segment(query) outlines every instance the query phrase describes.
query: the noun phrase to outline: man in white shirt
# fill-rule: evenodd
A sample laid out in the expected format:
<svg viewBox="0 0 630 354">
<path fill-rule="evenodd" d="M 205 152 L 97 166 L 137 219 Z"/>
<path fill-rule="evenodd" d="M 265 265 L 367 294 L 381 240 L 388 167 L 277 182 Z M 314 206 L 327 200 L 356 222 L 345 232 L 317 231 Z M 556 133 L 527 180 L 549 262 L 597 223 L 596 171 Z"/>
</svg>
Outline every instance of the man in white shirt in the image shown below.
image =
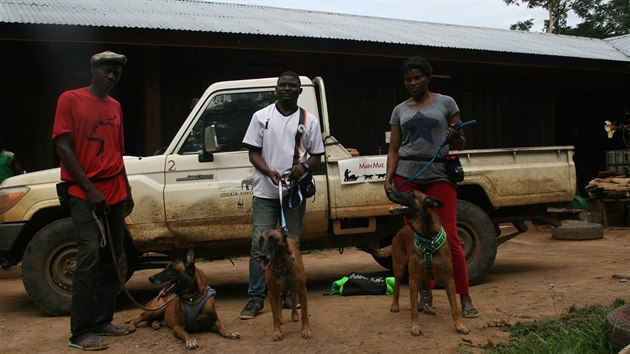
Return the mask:
<svg viewBox="0 0 630 354">
<path fill-rule="evenodd" d="M 249 151 L 249 160 L 256 169 L 253 185 L 253 226 L 252 245 L 250 255 L 248 301 L 240 315 L 240 319 L 252 319 L 264 308 L 265 290 L 264 271 L 261 266 L 261 260 L 259 256 L 259 236 L 262 231 L 275 228 L 279 219 L 282 206 L 289 235 L 299 243 L 306 205 L 302 202 L 298 206 L 290 205 L 287 196 L 288 192 L 283 187 L 283 199 L 281 204 L 278 184 L 285 182 L 296 183 L 308 172 L 309 168 L 319 164 L 324 151 L 319 122 L 315 116 L 301 109 L 297 104 L 298 98 L 302 91 L 300 79 L 296 73 L 288 71 L 279 76 L 276 88 L 277 102 L 254 113 L 242 143 Z M 288 181 L 282 181 L 285 171 L 288 175 Z"/>
</svg>

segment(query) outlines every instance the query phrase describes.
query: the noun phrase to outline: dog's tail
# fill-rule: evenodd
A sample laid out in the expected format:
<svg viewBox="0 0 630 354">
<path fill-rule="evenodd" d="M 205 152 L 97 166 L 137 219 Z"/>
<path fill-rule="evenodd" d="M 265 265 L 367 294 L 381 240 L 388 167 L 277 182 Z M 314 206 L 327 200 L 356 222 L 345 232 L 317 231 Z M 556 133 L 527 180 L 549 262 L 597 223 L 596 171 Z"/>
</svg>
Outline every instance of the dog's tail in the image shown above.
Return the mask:
<svg viewBox="0 0 630 354">
<path fill-rule="evenodd" d="M 376 249 L 366 243 L 365 244 L 358 246 L 357 249 L 358 249 L 365 252 L 370 254 L 376 257 L 383 258 L 390 257 L 392 253 L 392 246 L 390 245 L 387 246 L 382 248 Z"/>
</svg>

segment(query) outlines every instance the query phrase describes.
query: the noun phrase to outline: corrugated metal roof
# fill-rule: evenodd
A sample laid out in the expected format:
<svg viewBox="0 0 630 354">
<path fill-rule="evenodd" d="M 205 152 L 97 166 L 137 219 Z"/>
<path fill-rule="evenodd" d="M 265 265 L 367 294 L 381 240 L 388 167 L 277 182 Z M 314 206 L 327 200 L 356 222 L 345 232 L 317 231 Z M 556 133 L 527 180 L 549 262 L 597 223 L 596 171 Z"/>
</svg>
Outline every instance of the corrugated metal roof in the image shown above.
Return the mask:
<svg viewBox="0 0 630 354">
<path fill-rule="evenodd" d="M 628 45 L 619 47 L 618 42 L 587 38 L 520 31 L 505 30 L 415 21 L 259 6 L 231 4 L 193 0 L 0 0 L 0 22 L 9 23 L 66 25 L 210 32 L 333 39 L 490 51 L 616 61 L 630 61 Z"/>
<path fill-rule="evenodd" d="M 630 57 L 630 35 L 626 35 L 622 36 L 614 37 L 606 39 L 605 40 L 618 50 Z"/>
</svg>

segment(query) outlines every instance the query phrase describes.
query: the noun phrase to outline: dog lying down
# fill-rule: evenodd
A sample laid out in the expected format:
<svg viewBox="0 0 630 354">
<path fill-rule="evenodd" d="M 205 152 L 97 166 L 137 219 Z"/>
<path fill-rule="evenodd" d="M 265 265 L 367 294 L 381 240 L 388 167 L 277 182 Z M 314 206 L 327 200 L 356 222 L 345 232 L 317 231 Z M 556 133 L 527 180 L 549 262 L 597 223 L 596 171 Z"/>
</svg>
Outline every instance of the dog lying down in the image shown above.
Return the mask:
<svg viewBox="0 0 630 354">
<path fill-rule="evenodd" d="M 169 263 L 161 272 L 149 277 L 151 283 L 159 285 L 166 284 L 156 297 L 148 302 L 145 307 L 152 309 L 159 308 L 153 311 L 144 311 L 138 317 L 126 321 L 136 328 L 140 323 L 145 321 L 155 329 L 159 328 L 162 323 L 171 328 L 175 336 L 185 342 L 186 349 L 190 350 L 199 348 L 199 343 L 189 334 L 193 332 L 214 331 L 226 338 L 233 339 L 240 339 L 240 334 L 236 332 L 229 332 L 221 322 L 218 317 L 215 304 L 215 298 L 216 292 L 209 286 L 205 273 L 195 266 L 194 250 L 190 249 L 185 260 L 176 260 Z"/>
</svg>

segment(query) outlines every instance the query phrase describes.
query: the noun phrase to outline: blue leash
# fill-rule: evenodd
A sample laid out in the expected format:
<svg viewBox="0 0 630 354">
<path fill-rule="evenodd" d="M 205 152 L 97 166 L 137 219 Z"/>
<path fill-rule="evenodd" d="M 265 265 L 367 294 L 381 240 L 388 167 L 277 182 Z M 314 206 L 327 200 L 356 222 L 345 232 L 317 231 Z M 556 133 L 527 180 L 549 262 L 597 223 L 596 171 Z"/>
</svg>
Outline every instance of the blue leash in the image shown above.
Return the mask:
<svg viewBox="0 0 630 354">
<path fill-rule="evenodd" d="M 278 183 L 278 189 L 280 205 L 281 223 L 281 232 L 284 234 L 288 235 L 288 230 L 284 213 L 282 199 L 283 201 L 283 195 L 282 178 Z M 282 176 L 287 175 L 287 171 Z"/>
<path fill-rule="evenodd" d="M 282 199 L 283 201 L 283 191 L 282 180 L 288 181 L 288 177 L 291 173 L 291 169 L 287 169 L 282 175 L 282 177 L 278 184 L 278 190 L 280 203 L 281 225 L 281 233 L 288 235 L 288 228 L 286 224 L 286 221 L 284 213 Z M 288 196 L 288 204 L 289 208 L 295 208 L 292 204 L 292 199 L 291 190 L 294 186 L 297 190 L 297 194 L 299 197 L 300 203 L 296 207 L 299 207 L 303 201 L 303 197 L 301 192 L 297 181 L 292 181 L 288 188 L 290 192 Z"/>
<path fill-rule="evenodd" d="M 419 171 L 413 176 L 409 178 L 395 188 L 398 192 L 403 187 L 414 180 L 421 175 L 427 170 L 437 157 L 437 156 L 443 147 L 448 144 L 448 140 L 447 138 L 440 146 L 426 165 Z M 477 120 L 471 120 L 464 122 L 460 120 L 455 124 L 454 129 L 458 131 L 467 126 L 477 124 Z"/>
</svg>

